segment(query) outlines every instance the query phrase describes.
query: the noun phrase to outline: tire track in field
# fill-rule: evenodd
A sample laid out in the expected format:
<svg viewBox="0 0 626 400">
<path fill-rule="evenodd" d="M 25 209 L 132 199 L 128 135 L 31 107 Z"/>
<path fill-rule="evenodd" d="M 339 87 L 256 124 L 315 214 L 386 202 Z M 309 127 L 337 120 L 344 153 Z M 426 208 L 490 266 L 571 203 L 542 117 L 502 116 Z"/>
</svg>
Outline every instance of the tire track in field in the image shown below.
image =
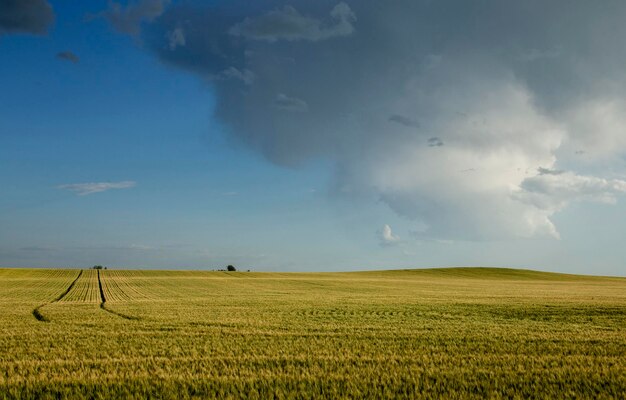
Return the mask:
<svg viewBox="0 0 626 400">
<path fill-rule="evenodd" d="M 36 307 L 32 312 L 33 316 L 39 321 L 44 322 L 50 322 L 50 320 L 42 314 L 40 310 L 45 306 L 52 303 L 60 301 L 62 299 L 69 293 L 83 273 L 83 270 L 81 269 L 78 275 L 71 283 L 66 290 L 62 293 L 56 298 L 50 302 L 44 303 Z"/>
<path fill-rule="evenodd" d="M 100 275 L 100 270 L 98 270 L 97 273 L 99 289 L 101 299 L 100 308 L 112 314 L 128 320 L 138 320 L 139 318 L 137 317 L 125 315 L 125 314 L 118 312 L 106 307 L 106 299 L 105 294 L 103 288 L 102 281 Z"/>
</svg>

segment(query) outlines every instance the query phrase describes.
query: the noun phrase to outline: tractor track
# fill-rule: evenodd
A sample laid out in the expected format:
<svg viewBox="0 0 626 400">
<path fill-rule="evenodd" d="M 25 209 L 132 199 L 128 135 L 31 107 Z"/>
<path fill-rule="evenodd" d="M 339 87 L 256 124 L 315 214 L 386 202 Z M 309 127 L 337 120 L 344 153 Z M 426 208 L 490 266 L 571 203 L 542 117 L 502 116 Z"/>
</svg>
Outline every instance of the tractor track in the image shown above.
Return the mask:
<svg viewBox="0 0 626 400">
<path fill-rule="evenodd" d="M 100 306 L 101 309 L 112 314 L 125 319 L 132 320 L 137 320 L 140 318 L 132 316 L 131 316 L 118 312 L 106 307 L 106 299 L 104 291 L 100 274 L 100 270 L 98 270 L 97 273 L 99 289 L 101 301 Z"/>
<path fill-rule="evenodd" d="M 32 313 L 35 318 L 39 321 L 44 322 L 50 322 L 50 320 L 41 313 L 41 309 L 46 305 L 60 301 L 62 299 L 69 293 L 83 273 L 83 270 L 81 269 L 76 277 L 67 288 L 66 290 L 53 300 L 42 304 L 33 309 Z"/>
</svg>

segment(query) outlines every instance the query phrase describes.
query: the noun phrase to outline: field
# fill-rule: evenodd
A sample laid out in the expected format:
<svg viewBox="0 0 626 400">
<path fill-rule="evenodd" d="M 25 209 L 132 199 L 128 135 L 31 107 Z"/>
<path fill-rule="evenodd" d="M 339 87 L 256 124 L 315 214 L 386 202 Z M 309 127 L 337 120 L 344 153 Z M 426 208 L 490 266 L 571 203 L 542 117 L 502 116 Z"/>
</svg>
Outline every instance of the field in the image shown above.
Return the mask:
<svg viewBox="0 0 626 400">
<path fill-rule="evenodd" d="M 626 280 L 501 269 L 473 268 L 340 273 L 287 273 L 93 270 L 0 269 L 0 398 L 22 398 L 365 398 L 626 398 Z"/>
</svg>

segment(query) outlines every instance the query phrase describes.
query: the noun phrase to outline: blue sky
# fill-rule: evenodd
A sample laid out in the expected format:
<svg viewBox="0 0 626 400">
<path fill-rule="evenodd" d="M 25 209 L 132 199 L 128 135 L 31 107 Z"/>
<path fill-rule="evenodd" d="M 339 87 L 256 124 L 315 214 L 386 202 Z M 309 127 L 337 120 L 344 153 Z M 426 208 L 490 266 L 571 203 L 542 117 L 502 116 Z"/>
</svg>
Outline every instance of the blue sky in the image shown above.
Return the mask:
<svg viewBox="0 0 626 400">
<path fill-rule="evenodd" d="M 220 268 L 228 264 L 259 270 L 347 270 L 467 265 L 518 267 L 578 273 L 624 275 L 626 224 L 624 156 L 626 152 L 624 74 L 619 68 L 626 52 L 605 43 L 602 28 L 620 20 L 581 2 L 557 34 L 549 28 L 551 8 L 539 19 L 536 9 L 504 10 L 495 2 L 476 5 L 478 18 L 500 17 L 509 23 L 474 26 L 464 19 L 469 5 L 449 0 L 441 6 L 404 2 L 377 9 L 374 2 L 260 2 L 252 9 L 243 2 L 175 2 L 152 0 L 124 3 L 28 0 L 44 14 L 31 16 L 31 25 L 9 25 L 21 6 L 8 0 L 0 11 L 0 266 L 83 267 L 96 264 L 133 268 Z M 55 15 L 52 23 L 44 12 L 49 4 Z M 619 3 L 613 13 L 625 16 Z M 428 29 L 444 30 L 437 37 Z M 73 60 L 57 56 L 71 53 Z"/>
</svg>

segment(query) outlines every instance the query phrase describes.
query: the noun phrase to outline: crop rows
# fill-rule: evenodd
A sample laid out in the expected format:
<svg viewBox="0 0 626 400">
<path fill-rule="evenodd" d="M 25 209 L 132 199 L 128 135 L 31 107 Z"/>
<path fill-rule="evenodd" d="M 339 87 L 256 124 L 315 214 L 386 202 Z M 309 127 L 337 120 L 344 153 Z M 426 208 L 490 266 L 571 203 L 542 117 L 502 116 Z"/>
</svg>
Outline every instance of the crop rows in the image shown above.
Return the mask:
<svg viewBox="0 0 626 400">
<path fill-rule="evenodd" d="M 85 270 L 72 289 L 60 302 L 72 302 L 95 303 L 100 303 L 100 295 L 98 282 L 97 271 L 93 270 Z"/>
<path fill-rule="evenodd" d="M 77 271 L 64 269 L 30 269 L 26 270 L 14 269 L 0 269 L 0 299 L 15 301 L 34 302 L 48 301 L 54 298 L 67 287 L 72 280 L 76 277 Z"/>
<path fill-rule="evenodd" d="M 64 291 L 60 294 L 53 300 L 49 302 L 44 303 L 34 308 L 32 312 L 33 316 L 38 320 L 44 322 L 49 322 L 49 319 L 41 313 L 41 309 L 47 305 L 50 304 L 61 301 L 73 288 L 82 275 L 84 270 L 80 270 L 77 276 Z"/>
<path fill-rule="evenodd" d="M 121 302 L 133 300 L 145 300 L 150 298 L 148 295 L 141 291 L 139 285 L 137 285 L 137 279 L 133 279 L 133 275 L 131 271 L 107 270 L 105 271 L 101 271 L 101 279 L 105 295 L 107 302 Z"/>
</svg>

